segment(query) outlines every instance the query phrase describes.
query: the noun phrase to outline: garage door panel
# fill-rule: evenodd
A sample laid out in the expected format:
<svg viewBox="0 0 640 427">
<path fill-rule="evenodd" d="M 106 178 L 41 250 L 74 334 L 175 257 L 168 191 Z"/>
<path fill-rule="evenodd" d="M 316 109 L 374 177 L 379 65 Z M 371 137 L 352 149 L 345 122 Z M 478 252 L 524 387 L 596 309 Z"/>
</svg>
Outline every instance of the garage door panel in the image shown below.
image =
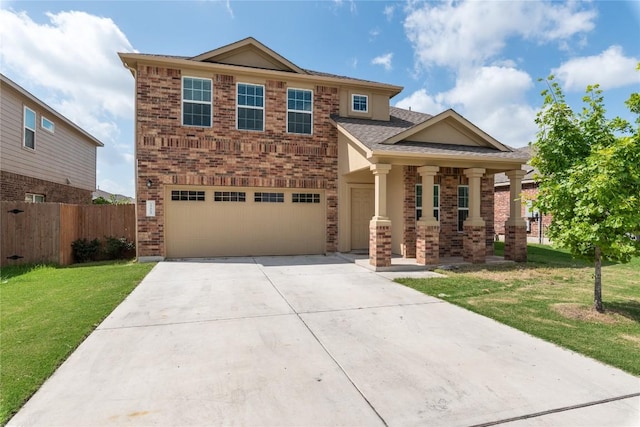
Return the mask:
<svg viewBox="0 0 640 427">
<path fill-rule="evenodd" d="M 244 191 L 246 195 L 246 202 L 227 202 L 213 201 L 215 191 L 230 191 L 229 188 L 206 188 L 205 201 L 180 201 L 170 200 L 171 191 L 184 187 L 168 189 L 165 228 L 165 239 L 168 257 L 201 257 L 224 256 L 317 254 L 325 252 L 326 228 L 324 193 L 317 191 L 312 192 L 320 195 L 320 203 L 292 203 L 293 190 L 237 189 L 231 191 Z M 284 193 L 284 203 L 254 202 L 254 192 L 267 191 Z"/>
</svg>

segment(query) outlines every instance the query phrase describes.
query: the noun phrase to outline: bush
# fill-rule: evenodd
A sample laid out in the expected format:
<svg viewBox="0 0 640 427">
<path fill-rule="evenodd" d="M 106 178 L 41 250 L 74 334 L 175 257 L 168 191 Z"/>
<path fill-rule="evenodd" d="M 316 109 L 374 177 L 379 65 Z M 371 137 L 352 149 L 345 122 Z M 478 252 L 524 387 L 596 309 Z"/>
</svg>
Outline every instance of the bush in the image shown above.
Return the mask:
<svg viewBox="0 0 640 427">
<path fill-rule="evenodd" d="M 111 236 L 105 238 L 105 247 L 104 251 L 108 259 L 122 259 L 131 257 L 135 248 L 135 243 L 129 241 L 124 237 L 118 238 Z"/>
<path fill-rule="evenodd" d="M 92 261 L 96 259 L 99 253 L 101 245 L 98 239 L 89 240 L 85 238 L 81 238 L 83 239 L 78 239 L 72 242 L 72 251 L 73 257 L 76 262 L 83 262 Z"/>
</svg>

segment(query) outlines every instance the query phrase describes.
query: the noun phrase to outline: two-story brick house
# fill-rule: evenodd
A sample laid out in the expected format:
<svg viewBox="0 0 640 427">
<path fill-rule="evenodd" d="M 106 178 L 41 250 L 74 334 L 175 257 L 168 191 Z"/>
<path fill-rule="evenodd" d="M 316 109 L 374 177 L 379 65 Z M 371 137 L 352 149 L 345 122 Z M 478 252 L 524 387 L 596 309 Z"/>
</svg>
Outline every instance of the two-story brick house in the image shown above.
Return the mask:
<svg viewBox="0 0 640 427">
<path fill-rule="evenodd" d="M 0 73 L 0 200 L 5 201 L 51 202 L 81 204 L 91 203 L 92 193 L 96 187 L 96 170 L 97 148 L 104 144 L 17 84 Z"/>
<path fill-rule="evenodd" d="M 468 261 L 481 262 L 493 251 L 493 173 L 506 172 L 518 191 L 524 159 L 451 109 L 434 116 L 391 107 L 389 101 L 403 89 L 398 86 L 304 70 L 252 38 L 248 38 L 191 58 L 120 52 L 122 62 L 136 79 L 136 167 L 138 257 L 143 260 L 182 257 L 305 254 L 319 254 L 338 251 L 369 250 L 372 266 L 389 266 L 392 252 L 416 258 L 419 263 L 437 263 L 440 256 L 461 256 Z M 506 258 L 521 260 L 526 258 L 525 226 L 516 197 L 508 227 Z"/>
</svg>

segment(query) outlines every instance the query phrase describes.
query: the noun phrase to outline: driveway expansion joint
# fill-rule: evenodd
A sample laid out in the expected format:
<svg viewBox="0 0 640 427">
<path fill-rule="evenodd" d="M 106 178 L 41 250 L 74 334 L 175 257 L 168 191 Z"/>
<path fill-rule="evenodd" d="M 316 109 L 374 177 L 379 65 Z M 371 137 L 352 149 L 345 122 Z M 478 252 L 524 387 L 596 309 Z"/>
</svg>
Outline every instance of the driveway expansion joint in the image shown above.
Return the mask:
<svg viewBox="0 0 640 427">
<path fill-rule="evenodd" d="M 335 309 L 318 310 L 310 311 L 305 311 L 295 312 L 298 314 L 309 314 L 341 312 L 345 312 L 363 310 L 375 309 L 388 308 L 399 307 L 418 306 L 436 304 L 442 304 L 446 301 L 427 301 L 429 302 L 411 303 L 402 303 L 385 305 L 369 306 L 347 308 Z"/>
<path fill-rule="evenodd" d="M 129 325 L 113 327 L 99 327 L 94 331 L 120 330 L 123 329 L 131 329 L 152 327 L 177 325 L 210 323 L 215 322 L 224 321 L 241 320 L 261 318 L 265 318 L 287 316 L 291 316 L 297 314 L 294 312 L 287 313 L 269 314 L 245 316 L 231 317 L 207 319 L 193 320 L 178 322 L 159 323 L 136 325 Z"/>
</svg>

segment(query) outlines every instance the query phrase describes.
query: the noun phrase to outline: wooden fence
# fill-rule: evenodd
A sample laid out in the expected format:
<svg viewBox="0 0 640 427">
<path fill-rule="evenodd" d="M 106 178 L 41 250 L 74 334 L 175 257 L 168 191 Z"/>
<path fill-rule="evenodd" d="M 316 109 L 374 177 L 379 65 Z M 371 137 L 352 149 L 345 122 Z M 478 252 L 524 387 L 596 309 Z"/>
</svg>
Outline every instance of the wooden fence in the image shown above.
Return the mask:
<svg viewBox="0 0 640 427">
<path fill-rule="evenodd" d="M 71 243 L 80 238 L 92 239 L 97 238 L 101 240 L 108 236 L 123 237 L 130 241 L 135 241 L 135 204 L 119 205 L 77 205 L 50 203 L 0 202 L 0 266 L 33 263 L 51 263 L 65 265 L 73 263 Z"/>
</svg>

